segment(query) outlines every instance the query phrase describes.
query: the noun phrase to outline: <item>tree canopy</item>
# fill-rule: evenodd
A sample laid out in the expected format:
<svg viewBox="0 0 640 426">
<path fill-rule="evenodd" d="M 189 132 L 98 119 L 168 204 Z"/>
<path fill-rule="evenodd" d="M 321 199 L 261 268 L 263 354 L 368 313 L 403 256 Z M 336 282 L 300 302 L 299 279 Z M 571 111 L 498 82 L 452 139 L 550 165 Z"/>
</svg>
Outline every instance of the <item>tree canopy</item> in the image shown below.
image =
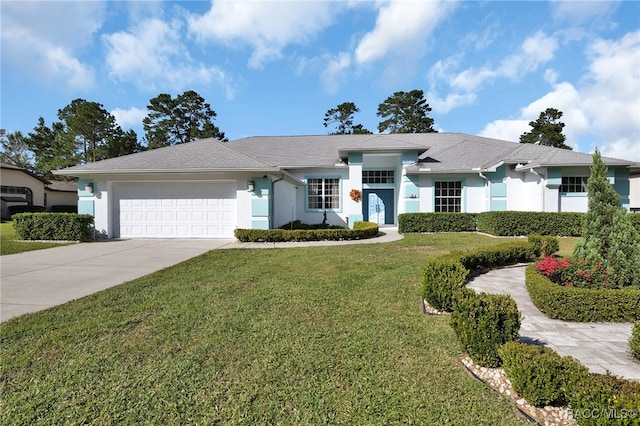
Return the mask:
<svg viewBox="0 0 640 426">
<path fill-rule="evenodd" d="M 334 131 L 329 133 L 334 135 L 341 134 L 370 134 L 371 132 L 365 128 L 364 128 L 362 124 L 353 124 L 355 113 L 360 112 L 360 109 L 352 102 L 343 102 L 336 107 L 328 110 L 325 115 L 323 123 L 324 127 L 327 127 L 331 124 L 336 124 L 337 126 Z"/>
<path fill-rule="evenodd" d="M 427 115 L 432 110 L 424 97 L 423 91 L 415 89 L 409 92 L 400 91 L 395 93 L 378 106 L 378 110 L 377 115 L 383 118 L 378 127 L 378 132 L 401 133 L 431 133 L 438 132 L 433 128 L 434 120 Z"/>
<path fill-rule="evenodd" d="M 147 108 L 149 113 L 143 120 L 143 127 L 145 131 L 148 149 L 184 143 L 199 139 L 213 137 L 225 141 L 229 141 L 213 122 L 217 115 L 211 108 L 210 104 L 205 102 L 204 98 L 194 91 L 188 90 L 174 98 L 168 94 L 161 94 L 151 99 Z"/>
<path fill-rule="evenodd" d="M 530 132 L 523 133 L 520 137 L 520 143 L 528 143 L 554 147 L 571 150 L 573 149 L 565 144 L 566 136 L 562 133 L 565 124 L 559 121 L 564 113 L 554 108 L 548 108 L 539 114 L 538 119 L 529 123 L 532 128 Z"/>
<path fill-rule="evenodd" d="M 24 135 L 19 131 L 10 133 L 6 133 L 5 129 L 0 129 L 0 144 L 2 148 L 2 152 L 0 152 L 0 162 L 31 170 L 33 167 L 31 155 Z"/>
</svg>

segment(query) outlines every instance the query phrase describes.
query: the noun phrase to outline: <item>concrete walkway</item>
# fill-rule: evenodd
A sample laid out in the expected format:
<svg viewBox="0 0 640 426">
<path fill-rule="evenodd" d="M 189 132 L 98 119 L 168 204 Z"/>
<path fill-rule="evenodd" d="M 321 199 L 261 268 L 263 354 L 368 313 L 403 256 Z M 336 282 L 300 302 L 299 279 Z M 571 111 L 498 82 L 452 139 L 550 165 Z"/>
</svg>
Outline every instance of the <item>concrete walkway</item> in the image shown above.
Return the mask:
<svg viewBox="0 0 640 426">
<path fill-rule="evenodd" d="M 508 294 L 513 297 L 523 315 L 523 320 L 520 331 L 521 341 L 534 344 L 540 344 L 550 347 L 563 356 L 573 356 L 594 373 L 605 373 L 608 369 L 612 374 L 632 380 L 640 380 L 640 362 L 632 357 L 629 347 L 632 325 L 628 323 L 579 323 L 550 319 L 538 310 L 530 299 L 525 283 L 525 267 L 514 267 L 494 270 L 474 278 L 469 282 L 468 287 L 480 292 L 496 294 Z"/>
</svg>

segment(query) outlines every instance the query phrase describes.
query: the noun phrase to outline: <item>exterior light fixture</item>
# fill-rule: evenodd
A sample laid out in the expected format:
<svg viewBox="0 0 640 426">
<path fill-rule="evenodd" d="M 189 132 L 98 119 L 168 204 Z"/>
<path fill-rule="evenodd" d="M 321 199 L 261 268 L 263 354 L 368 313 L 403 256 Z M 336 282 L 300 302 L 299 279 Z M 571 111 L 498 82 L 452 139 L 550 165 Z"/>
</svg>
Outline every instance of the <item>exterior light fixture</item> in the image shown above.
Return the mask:
<svg viewBox="0 0 640 426">
<path fill-rule="evenodd" d="M 85 191 L 90 193 L 93 194 L 94 188 L 94 186 L 92 182 L 88 182 L 90 183 L 86 183 L 84 189 Z"/>
<path fill-rule="evenodd" d="M 255 190 L 255 181 L 251 180 L 247 182 L 247 190 L 250 192 L 254 192 Z"/>
</svg>

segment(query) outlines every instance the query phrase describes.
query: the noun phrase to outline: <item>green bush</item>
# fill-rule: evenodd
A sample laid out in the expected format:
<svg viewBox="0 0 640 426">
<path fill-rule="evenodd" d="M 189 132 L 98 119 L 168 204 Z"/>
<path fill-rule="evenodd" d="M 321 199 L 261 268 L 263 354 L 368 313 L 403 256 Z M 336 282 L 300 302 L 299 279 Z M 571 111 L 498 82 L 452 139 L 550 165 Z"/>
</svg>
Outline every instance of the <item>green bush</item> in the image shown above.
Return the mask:
<svg viewBox="0 0 640 426">
<path fill-rule="evenodd" d="M 487 248 L 463 252 L 459 256 L 460 262 L 471 272 L 475 272 L 482 271 L 488 268 L 493 268 L 516 264 L 524 262 L 530 262 L 536 258 L 539 254 L 534 245 L 524 241 L 520 242 L 515 242 L 503 243 Z"/>
<path fill-rule="evenodd" d="M 559 243 L 558 239 L 552 236 L 543 236 L 536 234 L 532 234 L 528 236 L 528 242 L 535 246 L 537 255 L 541 257 L 546 257 L 554 254 L 559 251 Z"/>
<path fill-rule="evenodd" d="M 629 343 L 630 348 L 633 355 L 636 359 L 640 360 L 640 320 L 634 324 L 634 325 Z"/>
<path fill-rule="evenodd" d="M 571 357 L 562 357 L 556 352 L 550 348 L 540 346 L 524 344 L 514 341 L 503 344 L 499 351 L 505 373 L 512 384 L 515 391 L 529 403 L 538 407 L 550 405 L 561 406 L 567 404 L 567 397 L 565 393 L 565 385 L 568 380 L 588 373 L 588 369 Z"/>
<path fill-rule="evenodd" d="M 436 258 L 428 261 L 422 270 L 422 274 L 423 288 L 422 295 L 429 305 L 439 310 L 448 311 L 452 311 L 452 297 L 454 292 L 466 285 L 469 272 L 462 264 L 457 255 Z"/>
<path fill-rule="evenodd" d="M 322 229 L 345 229 L 344 227 L 336 225 L 330 225 L 325 223 L 315 224 L 308 224 L 304 223 L 299 220 L 294 220 L 283 225 L 278 228 L 284 230 L 299 230 Z"/>
<path fill-rule="evenodd" d="M 75 205 L 54 205 L 50 207 L 50 212 L 55 213 L 77 213 L 77 206 Z"/>
<path fill-rule="evenodd" d="M 566 382 L 566 394 L 573 418 L 581 425 L 640 425 L 640 382 L 634 382 L 618 378 L 614 376 L 591 373 L 586 375 L 579 375 Z"/>
<path fill-rule="evenodd" d="M 507 342 L 517 340 L 521 323 L 521 315 L 514 300 L 509 295 L 499 295 L 483 293 L 479 293 L 467 288 L 462 288 L 453 294 L 453 311 L 451 317 L 451 324 L 463 348 L 476 363 L 488 367 L 500 367 L 501 359 L 498 351 L 501 345 Z"/>
<path fill-rule="evenodd" d="M 583 213 L 561 212 L 562 213 L 550 212 L 532 212 L 510 211 L 491 211 L 477 214 L 477 231 L 499 236 L 521 236 L 535 234 L 543 235 L 566 236 L 581 236 L 582 219 Z"/>
<path fill-rule="evenodd" d="M 17 214 L 26 213 L 31 213 L 44 212 L 47 208 L 43 206 L 33 205 L 14 205 L 8 207 L 9 216 L 12 217 Z"/>
<path fill-rule="evenodd" d="M 377 236 L 379 229 L 378 225 L 374 223 L 361 221 L 354 223 L 354 229 L 341 228 L 337 229 L 304 229 L 294 230 L 272 229 L 265 230 L 259 229 L 236 229 L 234 233 L 236 238 L 242 242 L 286 242 L 307 241 L 342 240 L 365 239 Z"/>
<path fill-rule="evenodd" d="M 434 308 L 446 311 L 452 311 L 452 296 L 455 291 L 466 285 L 469 273 L 476 273 L 492 267 L 496 267 L 530 261 L 536 257 L 536 250 L 534 245 L 527 242 L 517 242 L 513 243 L 505 243 L 487 248 L 469 251 L 453 253 L 430 260 L 424 266 L 422 272 L 422 297 Z"/>
<path fill-rule="evenodd" d="M 635 287 L 628 287 L 620 289 L 599 289 L 581 288 L 562 286 L 554 283 L 544 276 L 536 272 L 536 265 L 530 265 L 526 270 L 526 285 L 531 299 L 537 308 L 551 318 L 573 321 L 590 322 L 627 322 L 640 320 L 640 289 Z"/>
<path fill-rule="evenodd" d="M 640 232 L 640 213 L 635 213 L 631 214 L 631 212 L 628 216 L 628 219 L 638 232 Z"/>
<path fill-rule="evenodd" d="M 93 229 L 93 217 L 90 215 L 81 215 L 69 213 L 22 213 L 13 216 L 14 226 L 18 238 L 25 240 L 49 240 L 72 241 L 86 241 L 92 237 Z"/>
<path fill-rule="evenodd" d="M 398 215 L 398 231 L 401 233 L 443 232 L 464 232 L 468 231 L 473 232 L 476 230 L 476 213 L 458 213 L 438 212 L 436 213 L 405 213 Z"/>
</svg>

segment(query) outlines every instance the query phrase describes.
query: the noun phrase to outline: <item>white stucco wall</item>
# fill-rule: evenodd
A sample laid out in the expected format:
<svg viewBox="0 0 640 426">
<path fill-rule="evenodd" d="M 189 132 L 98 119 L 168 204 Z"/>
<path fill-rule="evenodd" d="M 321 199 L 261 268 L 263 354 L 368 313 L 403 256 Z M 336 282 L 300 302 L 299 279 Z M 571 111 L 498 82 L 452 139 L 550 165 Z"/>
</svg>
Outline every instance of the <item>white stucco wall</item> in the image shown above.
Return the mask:
<svg viewBox="0 0 640 426">
<path fill-rule="evenodd" d="M 640 210 L 640 175 L 634 175 L 636 176 L 631 176 L 630 181 L 630 208 L 634 210 Z"/>
</svg>

